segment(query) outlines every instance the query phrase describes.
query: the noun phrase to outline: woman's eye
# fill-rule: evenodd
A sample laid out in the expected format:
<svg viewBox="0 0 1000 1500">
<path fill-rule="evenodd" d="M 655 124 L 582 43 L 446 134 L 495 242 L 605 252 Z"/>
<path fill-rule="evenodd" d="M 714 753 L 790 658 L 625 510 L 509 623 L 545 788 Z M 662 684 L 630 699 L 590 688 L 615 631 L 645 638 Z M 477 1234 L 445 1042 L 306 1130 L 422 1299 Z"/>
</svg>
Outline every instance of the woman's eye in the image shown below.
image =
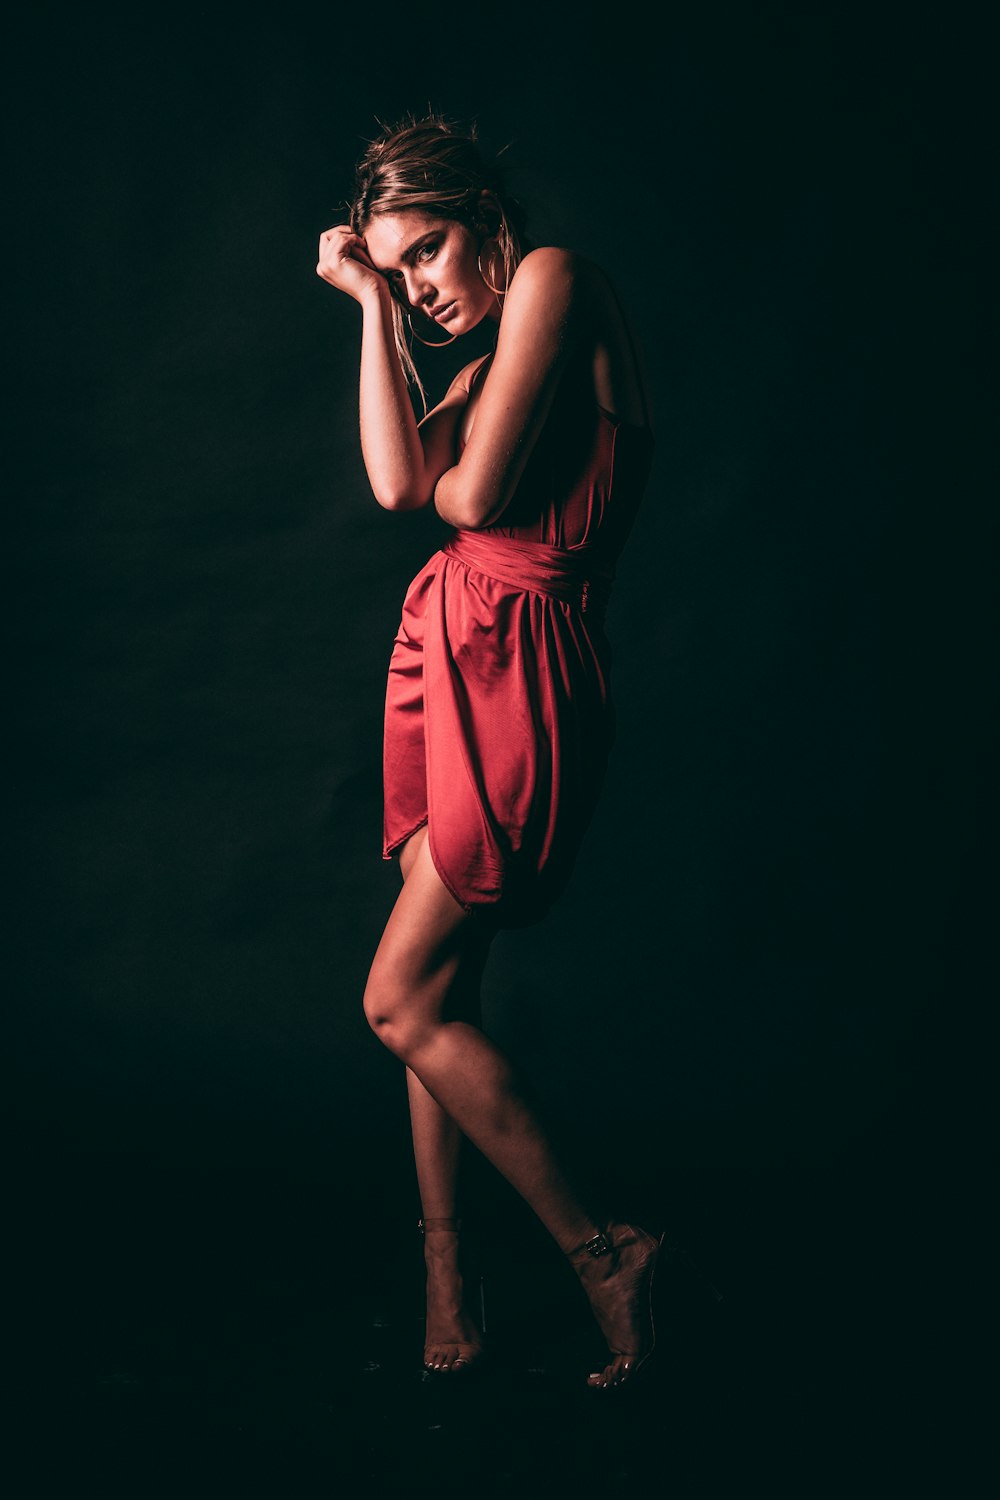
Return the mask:
<svg viewBox="0 0 1000 1500">
<path fill-rule="evenodd" d="M 436 251 L 438 247 L 437 242 L 431 242 L 420 247 L 417 253 L 417 259 L 430 259 Z"/>
</svg>

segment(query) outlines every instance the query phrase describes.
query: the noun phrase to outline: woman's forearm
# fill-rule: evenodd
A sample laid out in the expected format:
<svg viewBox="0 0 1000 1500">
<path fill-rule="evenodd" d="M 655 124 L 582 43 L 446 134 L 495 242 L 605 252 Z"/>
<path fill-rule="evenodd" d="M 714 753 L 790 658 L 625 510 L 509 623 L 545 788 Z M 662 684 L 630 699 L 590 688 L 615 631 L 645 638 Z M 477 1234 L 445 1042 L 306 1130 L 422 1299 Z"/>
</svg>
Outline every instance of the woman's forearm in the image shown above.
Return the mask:
<svg viewBox="0 0 1000 1500">
<path fill-rule="evenodd" d="M 390 509 L 410 509 L 425 503 L 423 447 L 393 337 L 391 294 L 387 287 L 372 293 L 362 301 L 363 323 L 360 374 L 360 424 L 363 459 L 378 504 Z"/>
</svg>

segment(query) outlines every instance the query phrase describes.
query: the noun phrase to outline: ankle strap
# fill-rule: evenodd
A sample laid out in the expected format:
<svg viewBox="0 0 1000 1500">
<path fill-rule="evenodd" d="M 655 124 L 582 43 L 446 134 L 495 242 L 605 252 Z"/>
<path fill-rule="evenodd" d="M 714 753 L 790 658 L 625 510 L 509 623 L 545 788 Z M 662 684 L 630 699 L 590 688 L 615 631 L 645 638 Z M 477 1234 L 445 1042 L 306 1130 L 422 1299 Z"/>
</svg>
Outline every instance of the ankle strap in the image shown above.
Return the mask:
<svg viewBox="0 0 1000 1500">
<path fill-rule="evenodd" d="M 647 1231 L 625 1222 L 613 1222 L 575 1249 L 567 1253 L 569 1259 L 576 1264 L 584 1264 L 591 1258 L 597 1258 L 638 1242 L 643 1239 L 652 1240 Z"/>
<path fill-rule="evenodd" d="M 457 1233 L 461 1230 L 462 1219 L 457 1217 L 431 1217 L 418 1219 L 418 1227 L 421 1233 L 425 1234 L 429 1231 L 449 1231 Z"/>
<path fill-rule="evenodd" d="M 591 1238 L 566 1254 L 572 1262 L 584 1256 L 596 1258 L 610 1253 L 613 1247 L 609 1232 L 600 1231 Z"/>
</svg>

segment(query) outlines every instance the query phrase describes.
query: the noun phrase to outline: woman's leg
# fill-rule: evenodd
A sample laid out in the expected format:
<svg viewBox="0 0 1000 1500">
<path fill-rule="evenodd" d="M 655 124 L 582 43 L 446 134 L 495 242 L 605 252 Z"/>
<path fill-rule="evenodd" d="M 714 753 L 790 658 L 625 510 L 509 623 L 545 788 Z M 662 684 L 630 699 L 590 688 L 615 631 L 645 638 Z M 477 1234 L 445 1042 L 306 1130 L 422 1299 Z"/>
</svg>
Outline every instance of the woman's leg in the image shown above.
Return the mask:
<svg viewBox="0 0 1000 1500">
<path fill-rule="evenodd" d="M 463 1136 L 458 1125 L 425 1088 L 415 1073 L 407 1066 L 406 1077 L 413 1136 L 414 1155 L 423 1217 L 455 1217 L 458 1213 L 458 1176 Z M 491 939 L 488 933 L 469 955 L 459 982 L 454 985 L 449 1000 L 449 1014 L 479 1026 L 481 1017 L 480 985 Z M 404 882 L 408 877 L 418 853 L 427 839 L 426 824 L 410 837 L 400 850 L 399 863 Z"/>
<path fill-rule="evenodd" d="M 460 1210 L 458 1180 L 464 1136 L 456 1123 L 427 1090 L 410 1067 L 405 1068 L 416 1171 L 423 1219 L 457 1219 Z M 424 1251 L 427 1274 L 427 1316 L 424 1361 L 430 1368 L 447 1369 L 464 1362 L 460 1345 L 477 1345 L 480 1335 L 466 1308 L 458 1254 L 458 1235 L 444 1231 L 432 1231 L 425 1236 Z M 478 1026 L 481 1016 L 480 985 L 491 939 L 488 934 L 468 963 L 461 983 L 454 987 L 449 1011 Z M 400 867 L 404 882 L 427 835 L 426 826 L 415 833 L 400 850 Z"/>
<path fill-rule="evenodd" d="M 406 1081 L 413 1139 L 414 1158 L 423 1217 L 456 1217 L 458 1213 L 458 1180 L 462 1140 L 462 1134 L 457 1125 L 427 1091 L 412 1070 L 406 1068 Z"/>
<path fill-rule="evenodd" d="M 439 879 L 425 837 L 416 849 L 373 962 L 365 995 L 365 1010 L 376 1034 L 407 1066 L 429 1096 L 525 1198 L 565 1252 L 597 1233 L 597 1227 L 564 1175 L 535 1116 L 521 1092 L 507 1059 L 476 1025 L 455 1015 L 454 996 L 468 984 L 469 971 L 480 968 L 484 956 L 479 924 L 460 907 Z"/>
<path fill-rule="evenodd" d="M 458 1126 L 425 1089 L 416 1075 L 407 1067 L 406 1079 L 413 1137 L 414 1155 L 423 1217 L 454 1217 L 457 1212 L 457 1183 L 462 1137 Z M 426 825 L 414 833 L 400 849 L 399 861 L 402 878 L 406 881 L 418 853 L 427 838 Z"/>
<path fill-rule="evenodd" d="M 479 925 L 453 898 L 437 874 L 426 837 L 417 845 L 373 962 L 365 994 L 365 1011 L 376 1034 L 404 1063 L 429 1096 L 523 1196 L 566 1254 L 601 1234 L 564 1175 L 536 1117 L 521 1092 L 507 1059 L 482 1031 L 455 1012 L 454 999 L 484 957 Z M 652 1326 L 649 1314 L 649 1279 L 656 1254 L 656 1242 L 643 1232 L 613 1224 L 600 1258 L 576 1254 L 574 1264 L 611 1349 L 611 1362 L 589 1378 L 593 1385 L 619 1384 L 652 1351 Z M 454 1189 L 448 1130 L 417 1093 L 418 1133 L 439 1152 L 432 1170 L 432 1191 Z"/>
</svg>

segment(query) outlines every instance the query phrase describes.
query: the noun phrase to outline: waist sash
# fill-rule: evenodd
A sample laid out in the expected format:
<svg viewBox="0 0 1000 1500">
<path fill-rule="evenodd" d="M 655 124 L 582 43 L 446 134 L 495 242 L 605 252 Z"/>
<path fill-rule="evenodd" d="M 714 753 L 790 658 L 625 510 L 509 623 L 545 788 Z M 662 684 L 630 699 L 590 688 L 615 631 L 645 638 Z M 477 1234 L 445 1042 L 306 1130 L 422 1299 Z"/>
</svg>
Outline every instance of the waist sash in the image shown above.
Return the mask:
<svg viewBox="0 0 1000 1500">
<path fill-rule="evenodd" d="M 598 559 L 596 547 L 585 545 L 571 549 L 508 538 L 502 535 L 458 528 L 441 550 L 447 555 L 494 579 L 519 589 L 542 594 L 571 604 L 582 613 L 603 612 L 606 608 L 614 578 L 614 571 Z"/>
</svg>

